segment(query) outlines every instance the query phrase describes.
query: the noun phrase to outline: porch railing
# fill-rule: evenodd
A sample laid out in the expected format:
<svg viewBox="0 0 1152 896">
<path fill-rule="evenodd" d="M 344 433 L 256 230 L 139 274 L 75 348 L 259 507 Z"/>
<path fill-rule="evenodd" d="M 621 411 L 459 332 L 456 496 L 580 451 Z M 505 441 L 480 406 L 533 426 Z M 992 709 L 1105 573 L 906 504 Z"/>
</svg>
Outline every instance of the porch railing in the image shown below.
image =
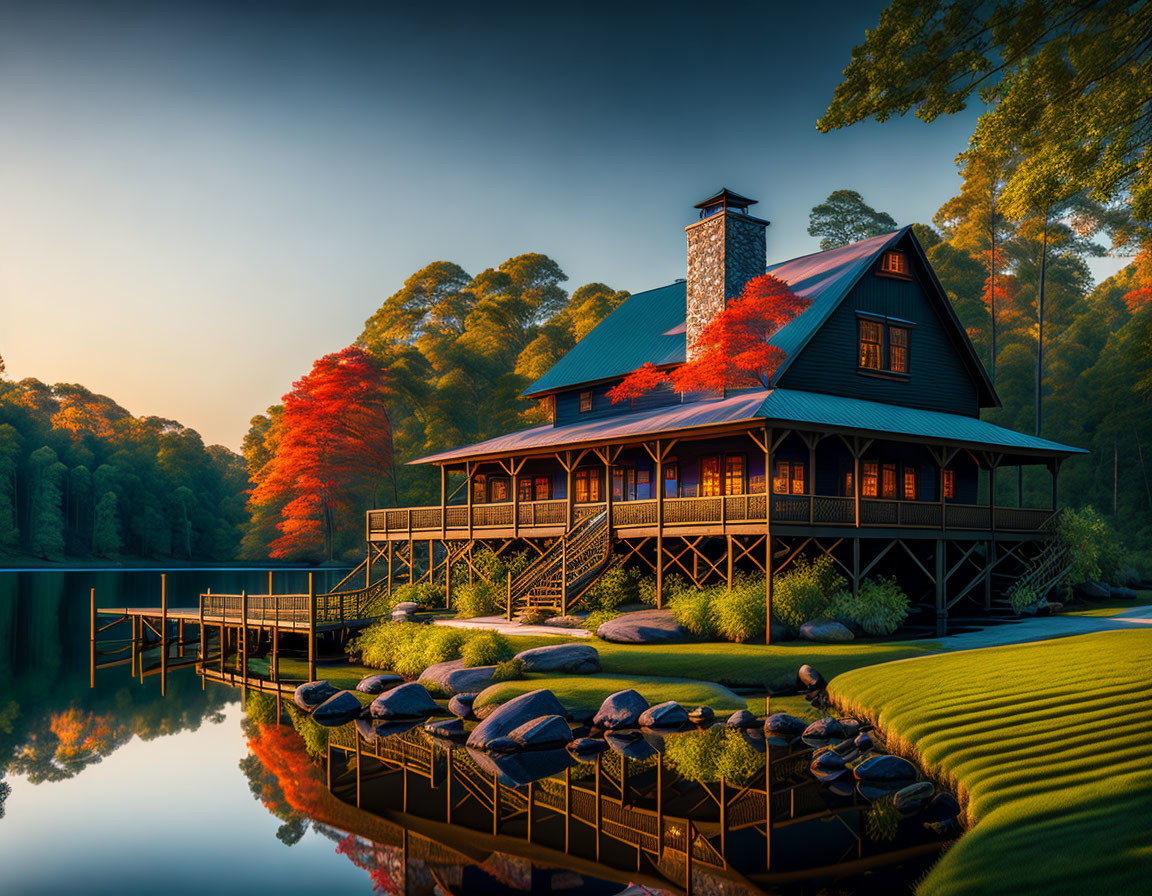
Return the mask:
<svg viewBox="0 0 1152 896">
<path fill-rule="evenodd" d="M 1026 532 L 1039 531 L 1052 514 L 1049 509 L 1005 507 L 886 499 L 865 498 L 860 501 L 860 526 L 878 527 Z M 768 497 L 763 492 L 715 497 L 665 498 L 663 516 L 665 529 L 765 522 Z M 820 526 L 854 526 L 856 505 L 852 497 L 817 495 L 772 495 L 772 522 Z M 369 538 L 402 534 L 426 537 L 441 530 L 440 507 L 370 510 L 368 517 Z M 518 527 L 529 535 L 533 529 L 553 529 L 566 525 L 568 503 L 562 499 L 519 503 Z M 646 528 L 657 525 L 657 499 L 613 502 L 611 523 L 614 529 Z M 472 505 L 472 529 L 512 529 L 514 506 L 511 502 Z M 468 527 L 467 506 L 447 507 L 447 529 L 459 531 Z M 606 504 L 601 502 L 574 506 L 574 524 L 604 511 Z"/>
</svg>

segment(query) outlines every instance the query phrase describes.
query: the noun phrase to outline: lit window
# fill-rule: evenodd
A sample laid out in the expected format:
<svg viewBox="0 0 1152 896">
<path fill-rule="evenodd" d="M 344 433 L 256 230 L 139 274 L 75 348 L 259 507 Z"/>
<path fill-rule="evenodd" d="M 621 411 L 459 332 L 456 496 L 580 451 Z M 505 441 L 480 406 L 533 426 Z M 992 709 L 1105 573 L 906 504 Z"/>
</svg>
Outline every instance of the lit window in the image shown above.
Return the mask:
<svg viewBox="0 0 1152 896">
<path fill-rule="evenodd" d="M 859 367 L 869 369 L 881 369 L 883 365 L 882 358 L 883 351 L 882 336 L 883 331 L 882 326 L 879 322 L 862 319 L 859 322 Z"/>
<path fill-rule="evenodd" d="M 616 467 L 613 471 L 613 499 L 617 501 L 634 500 L 636 496 L 636 484 L 635 469 L 631 467 Z"/>
<path fill-rule="evenodd" d="M 894 372 L 903 373 L 908 373 L 908 353 L 910 338 L 910 332 L 906 327 L 889 326 L 888 330 L 889 336 L 889 369 Z"/>
<path fill-rule="evenodd" d="M 917 496 L 917 472 L 915 467 L 911 466 L 904 466 L 904 500 L 916 500 Z"/>
<path fill-rule="evenodd" d="M 705 497 L 719 496 L 721 492 L 720 458 L 715 456 L 701 458 L 700 465 L 700 482 L 699 497 Z"/>
<path fill-rule="evenodd" d="M 897 498 L 897 487 L 896 464 L 884 464 L 882 467 L 882 497 L 887 498 Z"/>
<path fill-rule="evenodd" d="M 946 468 L 943 472 L 943 487 L 944 499 L 949 500 L 954 499 L 955 495 L 954 488 L 954 471 Z"/>
<path fill-rule="evenodd" d="M 592 411 L 593 401 L 593 393 L 590 391 L 580 393 L 579 402 L 580 400 L 579 409 L 580 413 L 586 413 Z"/>
<path fill-rule="evenodd" d="M 502 477 L 500 478 L 493 478 L 490 482 L 490 501 L 495 502 L 501 502 L 509 500 L 509 483 L 508 479 Z"/>
<path fill-rule="evenodd" d="M 848 471 L 845 475 L 842 495 L 846 497 L 854 497 L 854 492 L 853 473 Z"/>
<path fill-rule="evenodd" d="M 485 503 L 487 492 L 487 480 L 485 474 L 475 474 L 473 478 L 473 503 Z"/>
<path fill-rule="evenodd" d="M 551 500 L 551 479 L 545 475 L 541 477 L 536 477 L 534 481 L 534 497 L 536 501 Z"/>
<path fill-rule="evenodd" d="M 879 492 L 878 485 L 878 463 L 873 461 L 863 463 L 862 490 L 863 497 L 877 497 Z"/>
<path fill-rule="evenodd" d="M 532 486 L 532 478 L 525 476 L 518 479 L 518 500 L 522 502 L 533 501 Z"/>
<path fill-rule="evenodd" d="M 885 253 L 882 259 L 881 270 L 886 273 L 901 275 L 907 275 L 908 271 L 907 260 L 904 252 L 893 250 Z"/>
<path fill-rule="evenodd" d="M 600 501 L 600 488 L 601 482 L 598 471 L 590 468 L 585 468 L 576 470 L 575 483 L 575 499 L 577 503 L 592 503 Z"/>
<path fill-rule="evenodd" d="M 675 498 L 679 496 L 678 479 L 678 468 L 676 464 L 666 464 L 663 471 L 664 481 L 664 494 L 666 498 Z"/>
<path fill-rule="evenodd" d="M 805 464 L 797 462 L 779 461 L 776 465 L 775 475 L 773 481 L 773 491 L 777 494 L 805 494 Z"/>
<path fill-rule="evenodd" d="M 740 454 L 730 454 L 726 456 L 725 475 L 725 494 L 736 495 L 744 493 L 744 456 Z"/>
</svg>

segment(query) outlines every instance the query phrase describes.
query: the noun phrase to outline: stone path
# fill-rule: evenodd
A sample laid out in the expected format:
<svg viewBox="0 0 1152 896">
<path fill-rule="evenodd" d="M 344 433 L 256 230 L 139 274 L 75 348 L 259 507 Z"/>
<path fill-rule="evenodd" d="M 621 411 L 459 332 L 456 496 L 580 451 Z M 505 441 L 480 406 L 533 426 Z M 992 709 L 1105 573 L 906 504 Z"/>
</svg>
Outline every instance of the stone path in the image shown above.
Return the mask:
<svg viewBox="0 0 1152 896">
<path fill-rule="evenodd" d="M 537 625 L 523 625 L 516 622 L 508 622 L 505 616 L 490 616 L 467 619 L 437 619 L 434 624 L 463 629 L 485 629 L 499 632 L 508 636 L 555 635 L 579 638 L 589 638 L 593 635 L 588 631 L 580 628 L 562 628 L 557 626 Z"/>
<path fill-rule="evenodd" d="M 1082 634 L 1138 627 L 1145 627 L 1152 631 L 1152 605 L 1125 609 L 1120 615 L 1108 617 L 1096 617 L 1069 615 L 1042 617 L 990 626 L 981 630 L 934 639 L 944 649 L 950 651 L 972 649 L 1054 639 Z"/>
</svg>

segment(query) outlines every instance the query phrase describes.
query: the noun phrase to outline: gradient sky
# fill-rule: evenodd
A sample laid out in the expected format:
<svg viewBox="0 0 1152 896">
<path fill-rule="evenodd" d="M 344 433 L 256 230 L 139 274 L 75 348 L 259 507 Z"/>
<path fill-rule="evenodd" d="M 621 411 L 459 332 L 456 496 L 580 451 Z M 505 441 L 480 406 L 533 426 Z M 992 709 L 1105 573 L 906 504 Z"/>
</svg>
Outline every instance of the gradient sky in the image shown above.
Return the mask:
<svg viewBox="0 0 1152 896">
<path fill-rule="evenodd" d="M 761 200 L 755 211 L 770 220 L 768 259 L 784 259 L 816 248 L 806 231 L 808 210 L 835 188 L 853 188 L 901 222 L 926 221 L 959 186 L 954 161 L 972 131 L 976 110 L 928 125 L 912 118 L 822 135 L 815 129 L 849 56 L 886 3 L 636 5 L 609 4 L 131 3 L 0 4 L 0 348 L 10 377 L 81 383 L 138 413 L 175 418 L 212 441 L 238 448 L 250 418 L 278 399 L 315 359 L 356 339 L 366 318 L 414 271 L 436 258 L 454 260 L 473 273 L 527 251 L 547 252 L 568 272 L 571 288 L 594 279 L 636 292 L 685 276 L 684 226 L 693 219 L 692 204 L 723 185 Z M 1120 266 L 1109 259 L 1094 266 L 1100 277 Z"/>
</svg>

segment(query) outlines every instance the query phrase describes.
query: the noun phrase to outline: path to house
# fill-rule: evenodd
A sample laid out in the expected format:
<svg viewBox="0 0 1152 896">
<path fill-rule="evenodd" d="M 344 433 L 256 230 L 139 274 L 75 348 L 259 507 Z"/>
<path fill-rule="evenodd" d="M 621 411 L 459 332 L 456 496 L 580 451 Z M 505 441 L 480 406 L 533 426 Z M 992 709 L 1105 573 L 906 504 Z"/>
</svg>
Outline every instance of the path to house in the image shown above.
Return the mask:
<svg viewBox="0 0 1152 896">
<path fill-rule="evenodd" d="M 589 638 L 593 635 L 588 631 L 580 628 L 561 628 L 557 626 L 537 625 L 523 625 L 517 622 L 510 622 L 503 616 L 489 616 L 466 619 L 437 619 L 434 624 L 463 629 L 487 629 L 511 636 L 535 636 L 546 635 L 576 638 Z"/>
</svg>

